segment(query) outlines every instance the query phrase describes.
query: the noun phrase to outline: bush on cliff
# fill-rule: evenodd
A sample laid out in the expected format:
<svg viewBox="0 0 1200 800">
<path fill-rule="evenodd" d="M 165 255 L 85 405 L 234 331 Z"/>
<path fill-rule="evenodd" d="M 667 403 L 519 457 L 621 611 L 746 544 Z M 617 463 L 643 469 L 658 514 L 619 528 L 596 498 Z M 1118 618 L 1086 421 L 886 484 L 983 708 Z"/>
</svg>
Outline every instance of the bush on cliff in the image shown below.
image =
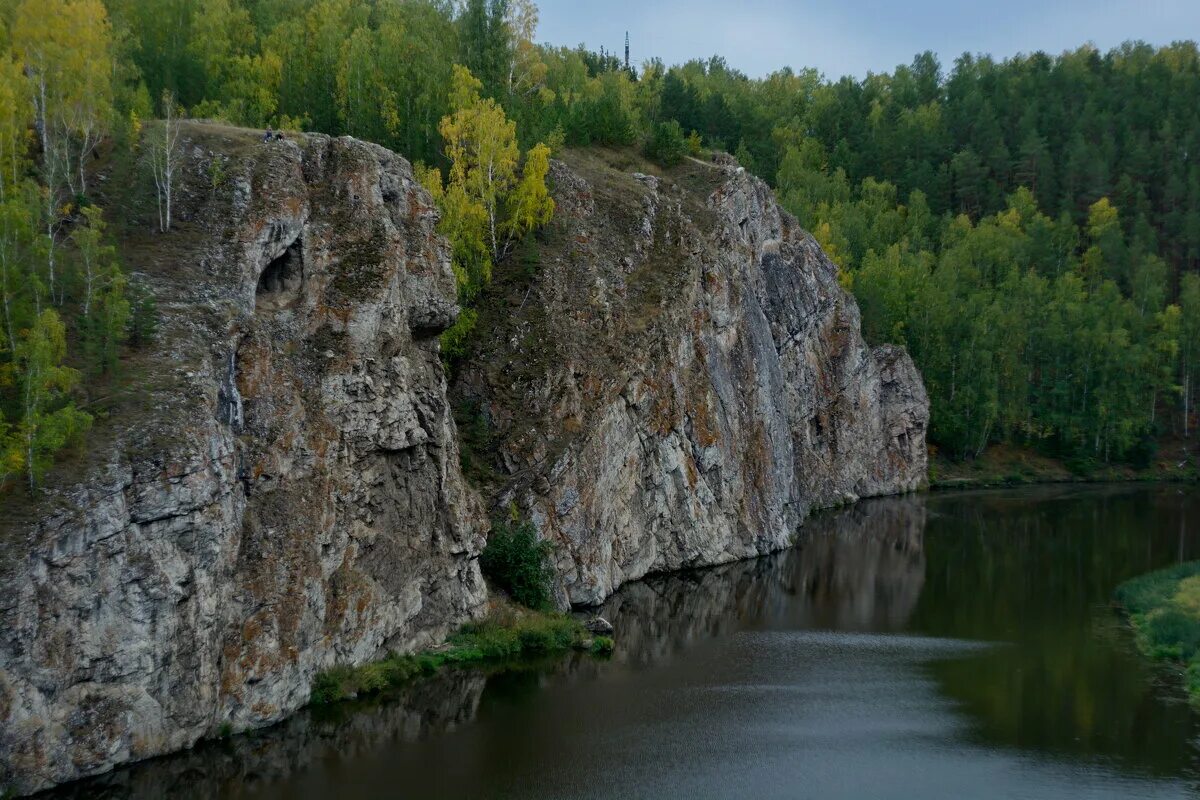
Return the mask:
<svg viewBox="0 0 1200 800">
<path fill-rule="evenodd" d="M 552 549 L 552 543 L 538 540 L 536 530 L 530 522 L 506 522 L 500 521 L 495 523 L 487 545 L 479 559 L 484 575 L 501 588 L 509 593 L 515 601 L 532 609 L 543 609 L 549 606 L 552 575 L 549 559 Z"/>
<path fill-rule="evenodd" d="M 689 146 L 680 124 L 674 119 L 657 125 L 645 147 L 647 157 L 666 166 L 672 166 L 679 163 L 688 153 Z"/>
</svg>

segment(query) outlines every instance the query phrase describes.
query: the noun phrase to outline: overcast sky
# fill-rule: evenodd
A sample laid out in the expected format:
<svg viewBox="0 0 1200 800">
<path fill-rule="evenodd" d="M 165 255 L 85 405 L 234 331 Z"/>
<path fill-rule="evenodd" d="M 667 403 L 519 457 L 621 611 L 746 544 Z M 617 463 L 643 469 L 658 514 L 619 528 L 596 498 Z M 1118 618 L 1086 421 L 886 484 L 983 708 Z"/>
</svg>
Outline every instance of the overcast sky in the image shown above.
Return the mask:
<svg viewBox="0 0 1200 800">
<path fill-rule="evenodd" d="M 734 67 L 758 77 L 784 66 L 815 67 L 830 77 L 888 71 L 924 50 L 936 51 L 947 71 L 956 57 L 965 51 L 1002 57 L 1039 50 L 1055 54 L 1090 41 L 1106 50 L 1128 39 L 1141 39 L 1157 45 L 1181 39 L 1200 39 L 1200 0 L 900 0 L 892 3 L 881 0 L 583 0 L 538 0 L 541 22 L 537 39 L 557 45 L 585 45 L 620 52 L 628 29 L 634 64 L 655 55 L 669 64 L 720 53 Z"/>
</svg>

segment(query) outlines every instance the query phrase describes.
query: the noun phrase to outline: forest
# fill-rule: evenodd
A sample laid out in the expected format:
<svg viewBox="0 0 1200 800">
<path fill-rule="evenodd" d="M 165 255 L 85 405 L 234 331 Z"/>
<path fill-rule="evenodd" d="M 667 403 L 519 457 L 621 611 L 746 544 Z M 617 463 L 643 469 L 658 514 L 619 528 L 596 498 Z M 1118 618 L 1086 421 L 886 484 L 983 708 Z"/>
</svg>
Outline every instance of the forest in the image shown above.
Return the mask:
<svg viewBox="0 0 1200 800">
<path fill-rule="evenodd" d="M 537 43 L 538 8 L 529 0 L 9 0 L 0 11 L 0 285 L 4 328 L 0 343 L 0 477 L 24 475 L 32 487 L 58 451 L 83 435 L 90 421 L 86 404 L 120 376 L 122 355 L 153 336 L 153 304 L 118 261 L 105 212 L 88 198 L 87 156 L 103 141 L 126 156 L 149 192 L 170 195 L 171 118 L 180 115 L 246 126 L 347 134 L 380 143 L 410 158 L 442 209 L 465 313 L 442 342 L 451 361 L 464 348 L 493 268 L 554 213 L 546 185 L 549 157 L 567 146 L 638 147 L 665 164 L 710 150 L 726 150 L 768 183 L 842 268 L 842 280 L 859 300 L 869 341 L 905 344 L 925 377 L 932 404 L 931 443 L 949 459 L 971 459 L 996 443 L 1036 449 L 1084 473 L 1106 463 L 1149 464 L 1161 439 L 1191 435 L 1200 350 L 1200 164 L 1200 56 L 1193 41 L 1158 48 L 1133 42 L 1105 54 L 1090 45 L 1059 55 L 963 56 L 946 68 L 929 52 L 890 73 L 832 79 L 807 69 L 751 78 L 716 57 L 668 67 L 652 57 L 631 65 L 607 51 Z M 500 168 L 481 180 L 480 159 Z M 802 51 L 780 57 L 803 63 Z"/>
</svg>

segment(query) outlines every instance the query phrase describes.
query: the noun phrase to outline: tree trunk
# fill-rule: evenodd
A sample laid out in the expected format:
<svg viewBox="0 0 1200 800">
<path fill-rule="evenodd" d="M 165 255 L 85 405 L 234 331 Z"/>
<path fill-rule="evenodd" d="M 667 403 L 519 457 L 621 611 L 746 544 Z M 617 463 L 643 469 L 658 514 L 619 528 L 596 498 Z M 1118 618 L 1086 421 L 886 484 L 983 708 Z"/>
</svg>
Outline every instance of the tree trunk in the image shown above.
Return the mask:
<svg viewBox="0 0 1200 800">
<path fill-rule="evenodd" d="M 1184 438 L 1189 438 L 1189 424 L 1190 386 L 1190 374 L 1187 366 L 1185 364 L 1183 378 L 1183 413 L 1183 432 Z"/>
</svg>

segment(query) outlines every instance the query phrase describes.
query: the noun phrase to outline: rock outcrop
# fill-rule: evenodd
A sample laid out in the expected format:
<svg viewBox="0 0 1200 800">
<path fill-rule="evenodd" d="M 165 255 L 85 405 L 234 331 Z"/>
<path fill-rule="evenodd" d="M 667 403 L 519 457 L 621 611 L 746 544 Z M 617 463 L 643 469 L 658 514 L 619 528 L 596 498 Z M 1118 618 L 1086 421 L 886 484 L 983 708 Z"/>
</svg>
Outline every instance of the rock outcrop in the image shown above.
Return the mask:
<svg viewBox="0 0 1200 800">
<path fill-rule="evenodd" d="M 477 561 L 487 527 L 484 501 L 465 482 L 437 336 L 456 320 L 455 285 L 432 203 L 403 159 L 377 146 L 316 135 L 263 143 L 250 131 L 189 123 L 175 231 L 123 235 L 121 253 L 154 291 L 162 316 L 157 344 L 128 365 L 136 393 L 112 401 L 110 416 L 93 432 L 85 462 L 66 465 L 37 504 L 6 516 L 0 529 L 0 791 L 28 792 L 192 745 L 200 738 L 275 723 L 305 703 L 317 671 L 432 645 L 480 610 L 486 596 Z M 791 545 L 811 509 L 917 488 L 924 479 L 927 400 L 919 376 L 903 350 L 864 345 L 855 301 L 838 285 L 836 268 L 760 182 L 733 164 L 689 163 L 654 177 L 630 155 L 594 150 L 552 164 L 556 220 L 505 264 L 481 312 L 474 353 L 460 369 L 455 398 L 468 418 L 465 459 L 500 509 L 515 503 L 556 546 L 560 603 L 597 604 L 623 583 L 654 572 L 734 561 Z M 106 204 L 145 216 L 147 210 L 116 189 Z"/>
<path fill-rule="evenodd" d="M 693 160 L 658 177 L 639 173 L 602 151 L 576 154 L 552 166 L 557 214 L 538 247 L 536 275 L 512 286 L 481 317 L 482 340 L 454 390 L 489 428 L 500 507 L 515 502 L 555 544 L 564 603 L 597 605 L 623 583 L 655 572 L 722 563 L 778 550 L 792 543 L 810 510 L 915 489 L 925 480 L 928 401 L 920 376 L 904 350 L 888 346 L 869 348 L 862 339 L 857 304 L 837 281 L 837 269 L 793 217 L 780 210 L 769 187 L 731 162 L 706 164 Z"/>
<path fill-rule="evenodd" d="M 318 135 L 262 144 L 252 132 L 189 124 L 179 205 L 185 220 L 170 234 L 123 239 L 126 261 L 147 275 L 162 314 L 158 352 L 131 367 L 139 394 L 94 436 L 96 464 L 46 497 L 31 524 L 6 523 L 0 578 L 0 786 L 26 792 L 191 745 L 203 736 L 276 722 L 307 702 L 313 674 L 336 663 L 362 663 L 392 649 L 403 651 L 434 644 L 478 609 L 485 595 L 476 560 L 486 531 L 478 500 L 463 484 L 436 336 L 456 319 L 455 286 L 444 241 L 435 234 L 436 211 L 404 160 L 377 146 Z"/>
</svg>

